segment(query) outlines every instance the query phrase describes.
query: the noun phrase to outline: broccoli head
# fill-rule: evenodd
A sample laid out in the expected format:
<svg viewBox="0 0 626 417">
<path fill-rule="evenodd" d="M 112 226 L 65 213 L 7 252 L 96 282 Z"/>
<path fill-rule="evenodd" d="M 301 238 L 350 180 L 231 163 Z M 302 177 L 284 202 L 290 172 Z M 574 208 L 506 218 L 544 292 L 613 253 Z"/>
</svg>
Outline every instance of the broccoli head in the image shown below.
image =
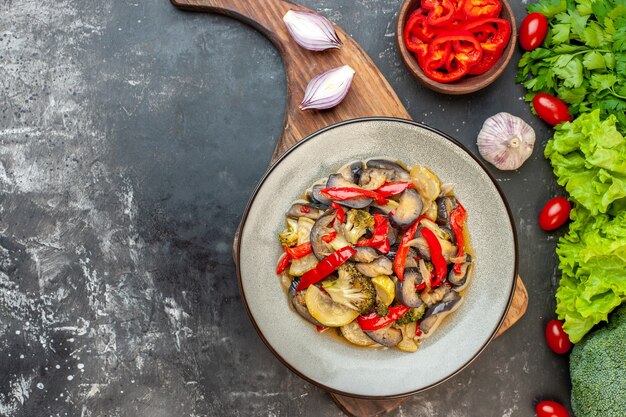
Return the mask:
<svg viewBox="0 0 626 417">
<path fill-rule="evenodd" d="M 352 209 L 347 212 L 345 225 L 344 226 L 345 238 L 352 244 L 356 244 L 359 238 L 360 238 L 368 232 L 368 229 L 372 229 L 374 226 L 374 218 L 368 211 Z"/>
<path fill-rule="evenodd" d="M 612 312 L 608 325 L 591 332 L 574 347 L 570 357 L 570 373 L 572 385 L 572 407 L 576 417 L 624 417 L 626 408 L 626 304 Z"/>
<path fill-rule="evenodd" d="M 400 318 L 396 320 L 396 324 L 401 326 L 409 323 L 416 322 L 421 319 L 425 312 L 425 303 L 419 306 L 421 307 L 412 308 Z"/>
<path fill-rule="evenodd" d="M 287 218 L 287 227 L 284 231 L 279 233 L 279 238 L 281 245 L 286 246 L 292 246 L 297 244 L 298 240 L 298 232 L 297 234 L 298 227 L 298 223 L 296 219 Z"/>
<path fill-rule="evenodd" d="M 389 314 L 389 310 L 388 306 L 381 302 L 378 302 L 376 306 L 376 312 L 379 317 L 384 317 L 388 315 Z"/>
<path fill-rule="evenodd" d="M 324 282 L 323 286 L 334 302 L 344 305 L 352 309 L 357 310 L 362 314 L 371 312 L 375 306 L 376 300 L 376 290 L 370 279 L 359 272 L 355 267 L 353 263 L 347 262 L 339 267 L 338 272 L 338 279 Z"/>
</svg>

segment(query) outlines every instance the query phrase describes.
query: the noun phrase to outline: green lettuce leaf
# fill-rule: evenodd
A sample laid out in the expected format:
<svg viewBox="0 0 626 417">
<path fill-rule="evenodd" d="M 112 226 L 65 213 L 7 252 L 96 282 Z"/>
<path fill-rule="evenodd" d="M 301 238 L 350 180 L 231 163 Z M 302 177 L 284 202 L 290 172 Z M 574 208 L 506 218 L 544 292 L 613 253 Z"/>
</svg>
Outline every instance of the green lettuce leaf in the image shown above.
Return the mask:
<svg viewBox="0 0 626 417">
<path fill-rule="evenodd" d="M 626 197 L 626 141 L 616 127 L 617 119 L 612 115 L 601 121 L 599 109 L 592 112 L 583 114 L 572 122 L 562 124 L 556 127 L 554 137 L 548 143 L 545 149 L 544 154 L 550 161 L 559 184 L 565 187 L 573 200 L 584 207 L 594 216 L 600 213 L 606 213 L 611 204 Z"/>
<path fill-rule="evenodd" d="M 557 305 L 556 311 L 560 320 L 564 320 L 564 329 L 572 342 L 576 343 L 596 324 L 607 319 L 609 313 L 626 300 L 626 210 L 614 217 L 604 214 L 593 216 L 585 208 L 578 206 L 571 213 L 572 222 L 568 233 L 560 239 L 557 249 L 562 275 L 556 295 Z"/>
<path fill-rule="evenodd" d="M 564 329 L 575 344 L 596 324 L 606 319 L 609 313 L 626 300 L 626 140 L 616 128 L 617 120 L 614 115 L 602 120 L 598 109 L 588 113 L 584 113 L 572 122 L 562 124 L 556 127 L 554 137 L 547 144 L 544 152 L 553 167 L 558 183 L 566 188 L 574 205 L 568 233 L 560 239 L 557 248 L 560 269 L 562 273 L 559 287 L 556 294 L 557 306 L 556 311 L 560 319 L 564 320 Z"/>
</svg>

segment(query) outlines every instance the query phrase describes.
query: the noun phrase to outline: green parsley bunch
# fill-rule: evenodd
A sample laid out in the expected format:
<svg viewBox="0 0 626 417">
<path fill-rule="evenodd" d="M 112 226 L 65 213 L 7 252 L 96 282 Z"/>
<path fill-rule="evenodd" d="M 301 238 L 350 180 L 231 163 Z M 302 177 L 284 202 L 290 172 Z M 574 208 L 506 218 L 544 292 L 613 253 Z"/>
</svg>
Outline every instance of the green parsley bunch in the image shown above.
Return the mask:
<svg viewBox="0 0 626 417">
<path fill-rule="evenodd" d="M 603 119 L 612 113 L 618 119 L 621 131 L 626 131 L 626 27 L 626 0 L 542 0 L 528 6 L 528 11 L 542 13 L 548 18 L 550 26 L 542 46 L 523 55 L 519 63 L 518 81 L 530 92 L 524 96 L 529 103 L 537 93 L 542 92 L 557 96 L 569 105 L 570 114 L 574 117 L 581 113 L 599 108 Z"/>
</svg>

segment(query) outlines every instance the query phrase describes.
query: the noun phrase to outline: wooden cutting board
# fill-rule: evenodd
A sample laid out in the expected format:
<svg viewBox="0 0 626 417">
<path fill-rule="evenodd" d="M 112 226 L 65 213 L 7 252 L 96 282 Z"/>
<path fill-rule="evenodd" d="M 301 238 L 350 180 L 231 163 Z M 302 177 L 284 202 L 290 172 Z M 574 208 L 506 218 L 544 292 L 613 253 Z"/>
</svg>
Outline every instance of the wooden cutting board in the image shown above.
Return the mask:
<svg viewBox="0 0 626 417">
<path fill-rule="evenodd" d="M 308 51 L 298 46 L 291 38 L 282 20 L 285 13 L 289 10 L 308 10 L 302 6 L 287 0 L 171 0 L 175 6 L 184 10 L 225 14 L 253 26 L 269 38 L 281 53 L 286 73 L 288 100 L 282 134 L 276 146 L 272 159 L 272 162 L 285 151 L 311 133 L 335 123 L 360 117 L 385 116 L 412 119 L 394 91 L 363 49 L 338 26 L 336 30 L 344 44 L 341 49 L 321 52 Z M 308 83 L 312 77 L 328 69 L 348 64 L 357 72 L 351 88 L 345 100 L 336 108 L 322 112 L 314 111 L 300 111 L 298 107 Z M 387 400 L 370 400 L 353 398 L 334 394 L 330 394 L 339 407 L 348 415 L 359 417 L 373 417 L 395 409 L 409 397 Z M 500 335 L 521 318 L 526 311 L 528 300 L 527 292 L 521 279 L 518 277 L 515 295 L 505 320 L 498 333 Z"/>
</svg>

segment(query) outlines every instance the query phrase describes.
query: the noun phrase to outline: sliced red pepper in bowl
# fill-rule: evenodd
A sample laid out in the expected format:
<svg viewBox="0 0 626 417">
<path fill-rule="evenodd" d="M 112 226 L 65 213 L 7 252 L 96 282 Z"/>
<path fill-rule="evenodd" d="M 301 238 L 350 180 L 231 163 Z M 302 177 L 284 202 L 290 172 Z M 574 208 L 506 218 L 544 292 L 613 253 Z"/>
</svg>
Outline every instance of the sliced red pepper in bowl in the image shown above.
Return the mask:
<svg viewBox="0 0 626 417">
<path fill-rule="evenodd" d="M 303 274 L 299 283 L 296 289 L 298 291 L 303 290 L 325 278 L 329 275 L 356 253 L 356 250 L 349 246 L 347 246 L 329 255 L 320 261 L 315 268 Z"/>
<path fill-rule="evenodd" d="M 427 21 L 431 26 L 444 26 L 449 23 L 454 19 L 456 10 L 452 0 L 423 0 L 421 4 L 422 7 L 429 10 Z"/>
<path fill-rule="evenodd" d="M 480 42 L 484 52 L 500 52 L 504 50 L 510 38 L 511 32 L 511 28 L 510 24 L 507 20 L 498 18 L 484 18 L 471 21 L 463 25 L 463 29 L 468 31 L 473 34 L 477 31 L 483 34 L 487 34 L 487 38 Z M 496 26 L 496 31 L 488 31 L 484 25 L 491 24 Z"/>
<path fill-rule="evenodd" d="M 357 317 L 357 322 L 363 331 L 373 331 L 378 330 L 391 324 L 395 321 L 400 318 L 410 310 L 410 308 L 403 305 L 390 307 L 387 315 L 382 317 L 378 316 L 375 312 L 365 315 Z"/>
<path fill-rule="evenodd" d="M 481 60 L 477 63 L 472 66 L 468 72 L 468 74 L 475 75 L 479 75 L 484 73 L 491 69 L 498 61 L 502 55 L 502 52 L 496 52 L 484 51 Z"/>
<path fill-rule="evenodd" d="M 429 44 L 428 49 L 428 53 L 424 60 L 422 68 L 426 74 L 429 71 L 433 71 L 444 66 L 451 52 L 452 48 L 451 42 L 443 40 L 439 37 L 437 37 Z"/>
<path fill-rule="evenodd" d="M 502 7 L 502 2 L 498 0 L 466 0 L 463 4 L 463 12 L 468 20 L 477 18 L 482 17 L 498 17 L 501 11 Z"/>
<path fill-rule="evenodd" d="M 454 59 L 462 61 L 466 65 L 470 67 L 480 61 L 482 57 L 483 51 L 479 41 L 468 32 L 465 36 L 461 37 L 457 40 L 454 40 L 452 46 L 456 55 Z"/>
<path fill-rule="evenodd" d="M 421 8 L 418 8 L 410 15 L 405 26 L 405 30 L 404 34 L 405 38 L 405 44 L 409 50 L 414 50 L 418 44 L 417 39 L 425 42 L 429 42 L 438 34 L 439 30 L 428 23 L 427 18 L 427 11 Z"/>
</svg>

